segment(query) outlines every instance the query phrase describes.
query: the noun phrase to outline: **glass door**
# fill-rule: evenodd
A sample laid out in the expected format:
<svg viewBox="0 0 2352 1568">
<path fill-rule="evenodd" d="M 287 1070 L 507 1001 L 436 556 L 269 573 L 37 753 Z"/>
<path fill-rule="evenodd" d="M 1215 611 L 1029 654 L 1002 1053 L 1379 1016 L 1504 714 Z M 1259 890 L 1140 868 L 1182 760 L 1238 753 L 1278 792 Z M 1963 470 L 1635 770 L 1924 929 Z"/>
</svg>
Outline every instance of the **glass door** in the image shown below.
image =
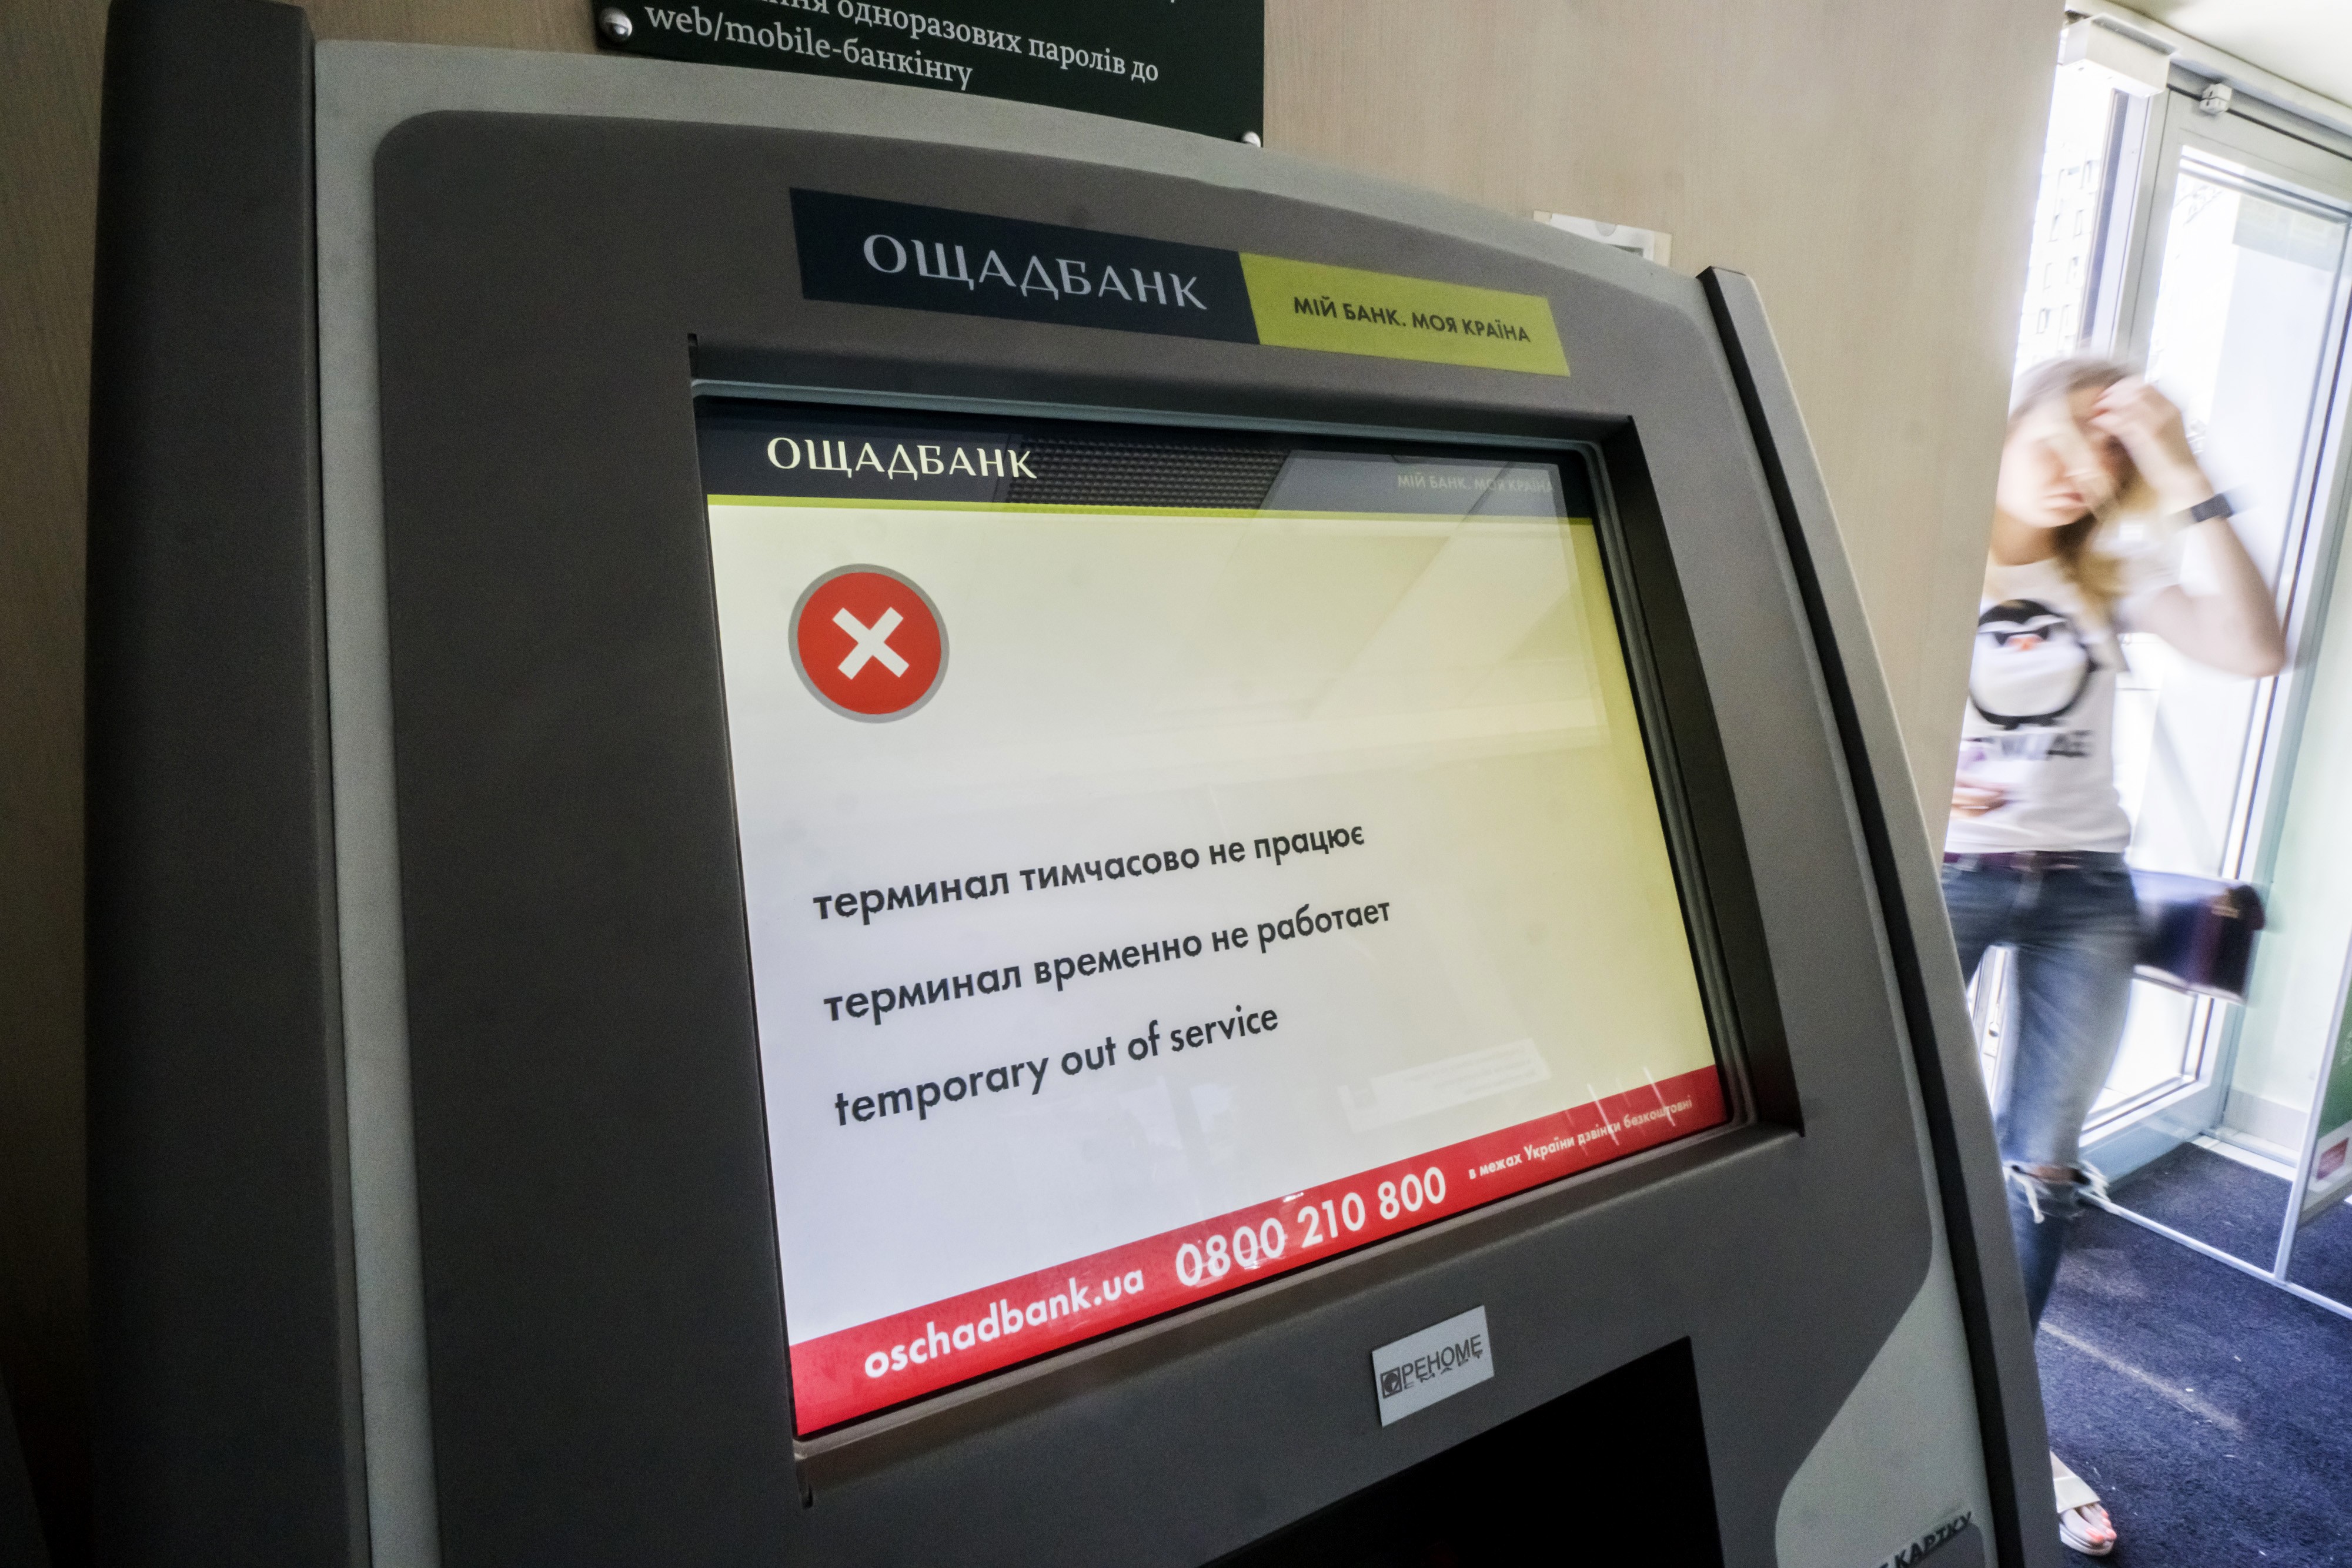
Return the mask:
<svg viewBox="0 0 2352 1568">
<path fill-rule="evenodd" d="M 2019 368 L 2068 352 L 2108 352 L 2147 366 L 2149 377 L 2182 408 L 2202 463 L 2232 500 L 2242 537 L 2277 593 L 2293 652 L 2286 674 L 2252 682 L 2195 665 L 2150 633 L 2126 633 L 2116 721 L 2117 782 L 2136 826 L 2130 859 L 2137 866 L 2267 883 L 2316 638 L 2314 605 L 2343 509 L 2344 332 L 2352 287 L 2352 161 L 2233 114 L 2209 115 L 2179 91 L 2144 101 L 2062 79 L 2037 226 Z M 2085 1156 L 2115 1174 L 2129 1170 L 2222 1125 L 2231 1107 L 2231 1066 L 2242 1009 L 2138 982 L 2121 1053 L 2086 1129 Z M 1988 1054 L 1999 1051 L 2003 967 L 1990 964 L 1974 998 Z M 2179 564 L 2192 584 L 2201 564 L 2191 548 Z M 2068 203 L 2090 204 L 2088 225 L 2061 211 Z M 2277 1145 L 2294 1143 L 2282 1113 Z"/>
<path fill-rule="evenodd" d="M 2126 632 L 2116 732 L 2118 782 L 2136 825 L 2130 857 L 2136 866 L 2264 883 L 2312 647 L 2305 625 L 2341 505 L 2338 457 L 2348 261 L 2352 261 L 2352 162 L 2242 119 L 2201 113 L 2193 99 L 2168 93 L 2149 191 L 2147 251 L 2120 306 L 2122 348 L 2182 409 L 2203 465 L 2236 507 L 2235 527 L 2276 593 L 2292 641 L 2288 673 L 2252 682 L 2195 664 L 2149 632 Z M 2223 1124 L 2240 1009 L 2140 982 L 2116 1068 L 2092 1114 L 2093 1143 L 2118 1167 L 2130 1166 Z M 2191 547 L 2179 564 L 2192 586 L 2202 564 Z M 2278 1147 L 2294 1141 L 2282 1124 Z"/>
</svg>

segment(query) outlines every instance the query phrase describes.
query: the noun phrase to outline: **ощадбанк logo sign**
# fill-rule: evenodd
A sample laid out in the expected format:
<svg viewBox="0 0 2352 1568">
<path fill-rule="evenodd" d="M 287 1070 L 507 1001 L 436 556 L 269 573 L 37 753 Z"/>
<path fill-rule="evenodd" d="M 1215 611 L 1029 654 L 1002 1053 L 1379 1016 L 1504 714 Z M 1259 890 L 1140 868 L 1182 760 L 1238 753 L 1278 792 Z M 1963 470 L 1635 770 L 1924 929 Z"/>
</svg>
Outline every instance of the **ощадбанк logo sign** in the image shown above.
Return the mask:
<svg viewBox="0 0 2352 1568">
<path fill-rule="evenodd" d="M 878 723 L 904 717 L 921 706 L 938 690 L 947 660 L 947 640 L 942 622 L 928 595 L 904 576 L 879 566 L 854 564 L 822 575 L 806 589 L 793 612 L 791 644 L 794 667 L 807 689 L 826 706 L 850 719 Z"/>
</svg>

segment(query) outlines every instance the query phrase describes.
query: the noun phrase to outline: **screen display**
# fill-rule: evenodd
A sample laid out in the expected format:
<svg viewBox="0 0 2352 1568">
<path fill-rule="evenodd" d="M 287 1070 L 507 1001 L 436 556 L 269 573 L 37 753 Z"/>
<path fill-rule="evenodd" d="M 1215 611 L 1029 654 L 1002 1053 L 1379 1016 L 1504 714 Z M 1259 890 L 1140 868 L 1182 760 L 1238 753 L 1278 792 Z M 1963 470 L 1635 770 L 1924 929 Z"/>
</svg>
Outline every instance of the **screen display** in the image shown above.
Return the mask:
<svg viewBox="0 0 2352 1568">
<path fill-rule="evenodd" d="M 797 1427 L 810 1434 L 1322 1260 L 1726 1121 L 1727 1103 L 1604 570 L 1584 459 L 1125 426 L 868 413 L 705 399 L 698 416 Z"/>
</svg>

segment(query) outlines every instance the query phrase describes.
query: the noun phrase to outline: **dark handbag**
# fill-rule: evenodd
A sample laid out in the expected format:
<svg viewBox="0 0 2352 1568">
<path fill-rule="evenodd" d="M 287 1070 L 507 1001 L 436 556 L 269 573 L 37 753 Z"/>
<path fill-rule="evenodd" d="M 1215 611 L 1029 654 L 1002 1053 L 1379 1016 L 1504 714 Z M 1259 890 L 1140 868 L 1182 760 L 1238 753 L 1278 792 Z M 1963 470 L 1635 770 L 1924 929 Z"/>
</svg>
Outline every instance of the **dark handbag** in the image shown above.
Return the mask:
<svg viewBox="0 0 2352 1568">
<path fill-rule="evenodd" d="M 2131 873 L 2138 907 L 2139 933 L 2136 976 L 2186 993 L 2242 1003 L 2246 996 L 2255 933 L 2263 928 L 2266 917 L 2261 896 L 2252 885 L 2200 876 L 2134 869 Z"/>
</svg>

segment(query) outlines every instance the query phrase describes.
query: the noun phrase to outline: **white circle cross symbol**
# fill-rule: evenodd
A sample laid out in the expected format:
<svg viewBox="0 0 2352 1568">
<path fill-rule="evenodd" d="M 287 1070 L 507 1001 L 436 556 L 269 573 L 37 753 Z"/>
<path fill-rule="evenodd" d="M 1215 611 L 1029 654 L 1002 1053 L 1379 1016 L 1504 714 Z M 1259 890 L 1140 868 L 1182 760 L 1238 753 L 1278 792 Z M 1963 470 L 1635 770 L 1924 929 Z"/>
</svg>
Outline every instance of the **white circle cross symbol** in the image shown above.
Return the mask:
<svg viewBox="0 0 2352 1568">
<path fill-rule="evenodd" d="M 943 624 L 929 596 L 908 579 L 885 567 L 859 565 L 837 568 L 811 582 L 793 609 L 790 642 L 795 671 L 813 696 L 837 714 L 860 722 L 881 722 L 903 717 L 919 708 L 937 690 L 944 674 L 948 644 Z"/>
<path fill-rule="evenodd" d="M 872 627 L 862 625 L 847 608 L 841 608 L 833 616 L 833 622 L 851 636 L 856 645 L 837 667 L 844 677 L 855 678 L 869 659 L 880 662 L 893 675 L 903 677 L 908 672 L 909 663 L 888 647 L 887 636 L 903 623 L 898 611 L 887 608 Z"/>
</svg>

